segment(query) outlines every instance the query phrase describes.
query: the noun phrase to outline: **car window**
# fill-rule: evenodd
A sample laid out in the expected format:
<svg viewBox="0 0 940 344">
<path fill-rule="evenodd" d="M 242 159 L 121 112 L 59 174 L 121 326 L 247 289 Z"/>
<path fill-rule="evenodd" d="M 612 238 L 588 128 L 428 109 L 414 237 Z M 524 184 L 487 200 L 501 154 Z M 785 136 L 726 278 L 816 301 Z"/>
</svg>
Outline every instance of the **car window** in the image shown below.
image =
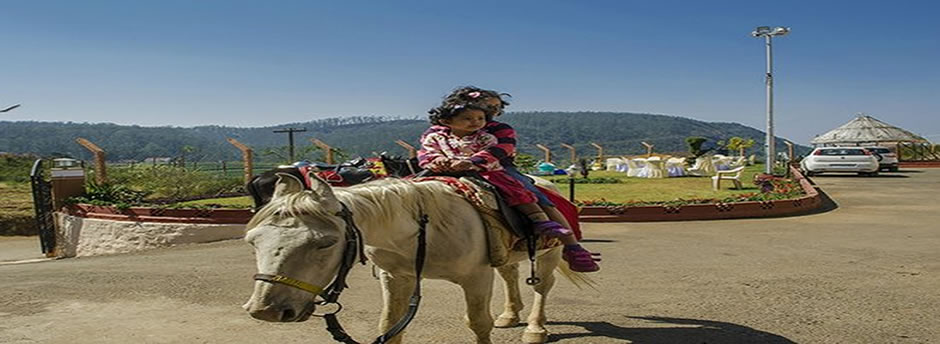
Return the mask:
<svg viewBox="0 0 940 344">
<path fill-rule="evenodd" d="M 846 156 L 861 155 L 865 155 L 865 152 L 861 149 L 854 149 L 848 148 L 850 149 L 824 149 L 820 151 L 820 155 L 831 156 Z"/>
<path fill-rule="evenodd" d="M 886 153 L 890 153 L 890 150 L 886 148 L 867 148 L 868 150 L 873 152 L 876 153 L 882 154 Z"/>
</svg>

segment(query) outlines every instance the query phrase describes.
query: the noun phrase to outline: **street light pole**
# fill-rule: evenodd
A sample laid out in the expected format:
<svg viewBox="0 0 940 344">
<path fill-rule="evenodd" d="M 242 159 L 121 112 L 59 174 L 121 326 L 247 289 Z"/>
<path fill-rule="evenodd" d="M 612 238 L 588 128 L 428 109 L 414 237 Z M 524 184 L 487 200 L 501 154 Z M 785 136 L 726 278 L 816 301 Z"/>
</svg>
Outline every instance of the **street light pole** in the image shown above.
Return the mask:
<svg viewBox="0 0 940 344">
<path fill-rule="evenodd" d="M 1 110 L 0 109 L 0 113 L 3 113 L 8 112 L 21 106 L 21 104 L 16 104 L 5 108 Z"/>
<path fill-rule="evenodd" d="M 785 35 L 789 33 L 790 29 L 785 27 L 777 27 L 772 29 L 766 26 L 757 27 L 751 34 L 754 37 L 764 37 L 766 49 L 766 72 L 765 76 L 766 92 L 766 106 L 767 116 L 765 146 L 765 152 L 766 156 L 765 169 L 765 174 L 772 174 L 775 162 L 775 141 L 773 119 L 773 72 L 772 37 Z"/>
<path fill-rule="evenodd" d="M 773 72 L 772 65 L 773 61 L 772 48 L 772 35 L 765 35 L 766 55 L 766 67 L 767 67 L 765 80 L 766 86 L 766 113 L 767 111 L 766 126 L 765 151 L 767 155 L 765 165 L 765 174 L 772 174 L 775 161 L 775 141 L 773 119 Z"/>
</svg>

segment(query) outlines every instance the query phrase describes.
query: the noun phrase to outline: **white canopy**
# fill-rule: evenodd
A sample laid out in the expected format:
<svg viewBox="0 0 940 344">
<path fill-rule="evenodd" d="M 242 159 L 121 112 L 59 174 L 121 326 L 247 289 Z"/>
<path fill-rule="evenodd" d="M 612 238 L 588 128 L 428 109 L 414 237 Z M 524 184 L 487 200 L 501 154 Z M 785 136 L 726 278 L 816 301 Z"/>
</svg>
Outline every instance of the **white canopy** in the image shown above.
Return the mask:
<svg viewBox="0 0 940 344">
<path fill-rule="evenodd" d="M 927 142 L 926 139 L 908 131 L 882 122 L 870 116 L 860 114 L 859 116 L 845 124 L 837 128 L 818 136 L 810 142 L 815 145 L 858 145 L 864 143 L 895 142 Z"/>
</svg>

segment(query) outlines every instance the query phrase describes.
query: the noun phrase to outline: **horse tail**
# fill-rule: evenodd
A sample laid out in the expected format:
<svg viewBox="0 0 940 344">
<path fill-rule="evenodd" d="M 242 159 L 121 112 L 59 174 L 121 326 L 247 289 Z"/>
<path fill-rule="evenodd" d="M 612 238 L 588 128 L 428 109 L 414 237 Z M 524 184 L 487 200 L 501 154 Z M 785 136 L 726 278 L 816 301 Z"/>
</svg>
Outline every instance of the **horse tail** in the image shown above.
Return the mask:
<svg viewBox="0 0 940 344">
<path fill-rule="evenodd" d="M 584 289 L 584 287 L 588 287 L 592 289 L 597 290 L 598 283 L 588 275 L 584 273 L 572 271 L 569 267 L 567 262 L 562 261 L 556 266 L 556 270 L 560 272 L 565 278 L 573 284 L 580 289 Z"/>
</svg>

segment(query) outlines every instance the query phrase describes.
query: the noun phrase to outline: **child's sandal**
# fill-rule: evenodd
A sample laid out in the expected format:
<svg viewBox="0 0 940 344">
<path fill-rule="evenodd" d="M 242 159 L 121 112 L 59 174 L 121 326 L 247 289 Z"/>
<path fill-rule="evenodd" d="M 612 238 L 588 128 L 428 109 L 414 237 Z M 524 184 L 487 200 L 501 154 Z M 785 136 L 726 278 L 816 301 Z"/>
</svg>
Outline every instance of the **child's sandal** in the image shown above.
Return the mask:
<svg viewBox="0 0 940 344">
<path fill-rule="evenodd" d="M 592 253 L 579 246 L 572 248 L 566 247 L 563 251 L 563 259 L 569 264 L 569 268 L 573 271 L 580 272 L 594 272 L 599 270 L 600 266 L 595 262 L 600 261 L 600 258 L 594 258 L 594 256 L 600 256 L 600 253 Z"/>
</svg>

